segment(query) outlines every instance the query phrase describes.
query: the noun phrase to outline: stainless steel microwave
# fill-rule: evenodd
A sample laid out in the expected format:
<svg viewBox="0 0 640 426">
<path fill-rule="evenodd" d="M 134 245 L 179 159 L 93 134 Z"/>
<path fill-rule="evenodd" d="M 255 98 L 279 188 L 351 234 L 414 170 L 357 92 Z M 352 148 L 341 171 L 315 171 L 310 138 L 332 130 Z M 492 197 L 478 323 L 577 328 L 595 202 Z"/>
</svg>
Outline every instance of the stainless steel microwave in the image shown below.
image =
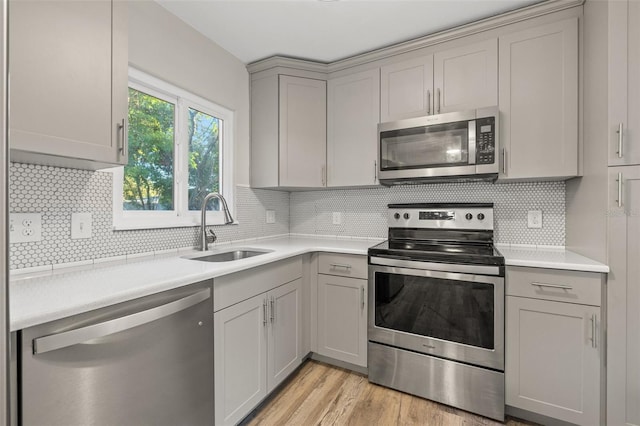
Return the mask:
<svg viewBox="0 0 640 426">
<path fill-rule="evenodd" d="M 421 117 L 378 124 L 379 155 L 378 160 L 378 177 L 381 184 L 386 185 L 414 183 L 429 181 L 496 180 L 499 171 L 498 126 L 499 112 L 498 107 L 488 107 L 479 109 Z"/>
</svg>

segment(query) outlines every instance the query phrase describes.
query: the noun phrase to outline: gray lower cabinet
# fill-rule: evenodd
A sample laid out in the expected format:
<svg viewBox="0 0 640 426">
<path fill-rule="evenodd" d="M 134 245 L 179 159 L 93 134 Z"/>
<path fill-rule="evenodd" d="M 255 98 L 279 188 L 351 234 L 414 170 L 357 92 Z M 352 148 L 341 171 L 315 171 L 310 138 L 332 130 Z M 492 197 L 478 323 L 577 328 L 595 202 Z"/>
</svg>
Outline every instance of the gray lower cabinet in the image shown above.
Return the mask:
<svg viewBox="0 0 640 426">
<path fill-rule="evenodd" d="M 578 18 L 573 18 L 528 29 L 499 37 L 499 105 L 501 114 L 500 137 L 502 147 L 500 179 L 564 179 L 578 175 L 578 114 L 579 108 L 578 85 Z"/>
<path fill-rule="evenodd" d="M 317 352 L 321 355 L 363 367 L 367 365 L 367 256 L 326 253 L 320 253 L 318 263 L 317 312 Z"/>
<path fill-rule="evenodd" d="M 218 311 L 214 315 L 215 413 L 215 425 L 229 425 L 237 423 L 248 414 L 283 380 L 299 366 L 302 360 L 301 332 L 302 332 L 301 302 L 302 280 L 298 279 Z"/>
<path fill-rule="evenodd" d="M 128 3 L 114 0 L 78 1 L 53 0 L 49 1 L 12 1 L 10 7 L 10 103 L 9 138 L 11 142 L 11 160 L 33 163 L 92 169 L 127 163 L 126 126 L 128 112 L 128 38 Z"/>
<path fill-rule="evenodd" d="M 640 166 L 625 166 L 623 167 L 609 167 L 608 240 L 608 255 L 611 272 L 609 276 L 607 304 L 608 320 L 607 345 L 607 425 L 640 425 L 640 257 Z"/>
<path fill-rule="evenodd" d="M 601 423 L 601 375 L 604 344 L 602 340 L 603 320 L 600 307 L 602 286 L 602 274 L 580 272 L 511 267 L 507 269 L 506 326 L 506 359 L 505 363 L 506 405 L 579 425 L 596 425 Z"/>
<path fill-rule="evenodd" d="M 352 278 L 319 274 L 318 279 L 318 354 L 364 367 L 367 365 L 367 280 Z"/>
</svg>

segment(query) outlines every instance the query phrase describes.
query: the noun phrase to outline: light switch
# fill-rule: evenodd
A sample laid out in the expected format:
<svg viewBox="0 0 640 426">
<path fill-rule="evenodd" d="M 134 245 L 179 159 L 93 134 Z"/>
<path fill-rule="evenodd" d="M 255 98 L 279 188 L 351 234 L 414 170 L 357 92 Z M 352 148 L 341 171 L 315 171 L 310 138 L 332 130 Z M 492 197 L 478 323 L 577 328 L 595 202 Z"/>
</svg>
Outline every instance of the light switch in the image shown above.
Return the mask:
<svg viewBox="0 0 640 426">
<path fill-rule="evenodd" d="M 83 239 L 92 237 L 92 213 L 72 213 L 71 218 L 71 239 Z"/>
</svg>

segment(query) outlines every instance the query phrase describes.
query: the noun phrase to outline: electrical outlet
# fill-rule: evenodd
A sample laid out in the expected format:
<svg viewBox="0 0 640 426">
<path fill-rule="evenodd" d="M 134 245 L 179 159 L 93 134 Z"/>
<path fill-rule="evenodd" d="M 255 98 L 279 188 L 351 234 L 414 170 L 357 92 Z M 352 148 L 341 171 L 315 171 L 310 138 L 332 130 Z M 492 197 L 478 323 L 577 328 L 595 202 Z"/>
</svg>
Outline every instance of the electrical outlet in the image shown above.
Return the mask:
<svg viewBox="0 0 640 426">
<path fill-rule="evenodd" d="M 532 228 L 537 229 L 542 228 L 543 216 L 542 211 L 540 210 L 534 210 L 532 211 L 528 211 L 528 228 Z"/>
<path fill-rule="evenodd" d="M 338 225 L 342 224 L 342 221 L 341 212 L 333 212 L 333 214 L 332 221 L 334 225 Z"/>
<path fill-rule="evenodd" d="M 41 223 L 42 213 L 10 213 L 9 222 L 9 238 L 11 243 L 41 241 L 42 239 L 41 231 L 42 227 Z"/>
<path fill-rule="evenodd" d="M 266 210 L 266 222 L 267 224 L 271 224 L 275 223 L 275 211 L 273 210 Z"/>
<path fill-rule="evenodd" d="M 71 218 L 71 239 L 80 239 L 91 238 L 92 234 L 92 213 L 72 213 Z"/>
</svg>

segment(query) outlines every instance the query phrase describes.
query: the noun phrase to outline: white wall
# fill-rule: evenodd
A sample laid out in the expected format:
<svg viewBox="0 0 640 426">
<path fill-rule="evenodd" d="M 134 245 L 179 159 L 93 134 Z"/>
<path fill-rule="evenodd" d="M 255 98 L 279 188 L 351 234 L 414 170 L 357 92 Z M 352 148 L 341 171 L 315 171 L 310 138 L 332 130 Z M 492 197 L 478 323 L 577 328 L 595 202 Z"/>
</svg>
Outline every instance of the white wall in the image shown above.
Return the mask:
<svg viewBox="0 0 640 426">
<path fill-rule="evenodd" d="M 236 112 L 235 113 L 235 142 L 234 146 L 235 184 L 249 184 L 249 76 L 244 64 L 238 59 L 167 11 L 155 2 L 146 0 L 129 2 L 129 64 Z"/>
</svg>

